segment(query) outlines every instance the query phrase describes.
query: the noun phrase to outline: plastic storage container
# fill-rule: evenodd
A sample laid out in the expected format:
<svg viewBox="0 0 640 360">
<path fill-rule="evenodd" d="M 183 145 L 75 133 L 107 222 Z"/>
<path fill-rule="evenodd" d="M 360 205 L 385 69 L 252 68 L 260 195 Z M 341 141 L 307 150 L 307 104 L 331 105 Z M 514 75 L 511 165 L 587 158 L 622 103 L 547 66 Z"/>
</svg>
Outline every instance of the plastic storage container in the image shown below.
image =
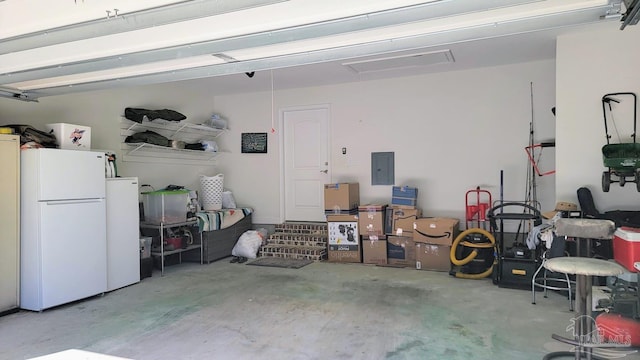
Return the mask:
<svg viewBox="0 0 640 360">
<path fill-rule="evenodd" d="M 60 149 L 81 150 L 91 150 L 91 127 L 65 123 L 52 123 L 45 126 L 56 138 L 56 143 Z"/>
<path fill-rule="evenodd" d="M 187 214 L 189 210 L 190 202 L 189 190 L 184 189 L 182 190 L 162 190 L 142 193 L 143 197 L 143 205 L 145 222 L 151 224 L 173 224 L 187 221 Z"/>
</svg>

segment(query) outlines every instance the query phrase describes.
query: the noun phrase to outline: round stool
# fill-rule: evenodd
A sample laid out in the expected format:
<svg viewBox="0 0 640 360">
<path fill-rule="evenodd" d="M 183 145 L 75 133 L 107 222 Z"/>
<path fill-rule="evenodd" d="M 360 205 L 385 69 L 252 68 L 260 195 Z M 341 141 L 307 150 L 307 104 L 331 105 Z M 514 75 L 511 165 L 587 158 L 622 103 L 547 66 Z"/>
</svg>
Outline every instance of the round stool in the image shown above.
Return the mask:
<svg viewBox="0 0 640 360">
<path fill-rule="evenodd" d="M 615 224 L 613 221 L 600 219 L 588 219 L 566 218 L 562 218 L 557 220 L 555 225 L 556 229 L 555 231 L 557 236 L 564 236 L 587 239 L 611 239 L 615 230 Z"/>
<path fill-rule="evenodd" d="M 591 316 L 591 310 L 592 304 L 589 303 L 591 295 L 591 276 L 611 276 L 623 274 L 626 270 L 616 263 L 599 259 L 579 257 L 559 257 L 547 260 L 544 265 L 547 270 L 568 274 L 572 274 L 576 275 L 576 306 L 578 314 L 574 319 L 574 339 L 565 338 L 554 334 L 551 338 L 576 346 L 575 352 L 564 351 L 547 354 L 543 359 L 550 359 L 558 357 L 563 357 L 575 355 L 576 360 L 584 357 L 588 359 L 602 359 L 599 357 L 592 355 L 592 349 L 599 346 L 607 348 L 607 344 L 594 344 L 590 342 L 591 337 L 595 321 Z"/>
</svg>

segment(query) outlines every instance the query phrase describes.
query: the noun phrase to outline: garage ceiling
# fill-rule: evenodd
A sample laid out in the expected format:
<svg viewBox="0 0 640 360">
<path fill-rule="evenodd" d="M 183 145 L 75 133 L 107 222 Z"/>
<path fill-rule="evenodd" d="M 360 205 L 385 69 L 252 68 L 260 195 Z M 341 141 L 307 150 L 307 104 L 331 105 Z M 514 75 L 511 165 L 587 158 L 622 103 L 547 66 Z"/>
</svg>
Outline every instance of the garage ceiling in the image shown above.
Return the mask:
<svg viewBox="0 0 640 360">
<path fill-rule="evenodd" d="M 0 0 L 0 96 L 23 100 L 35 100 L 39 97 L 126 86 L 133 86 L 218 76 L 212 94 L 265 90 L 269 87 L 285 88 L 364 80 L 553 58 L 557 34 L 594 23 L 619 21 L 626 8 L 617 0 L 377 0 L 182 0 L 148 0 L 144 1 L 106 0 Z"/>
</svg>

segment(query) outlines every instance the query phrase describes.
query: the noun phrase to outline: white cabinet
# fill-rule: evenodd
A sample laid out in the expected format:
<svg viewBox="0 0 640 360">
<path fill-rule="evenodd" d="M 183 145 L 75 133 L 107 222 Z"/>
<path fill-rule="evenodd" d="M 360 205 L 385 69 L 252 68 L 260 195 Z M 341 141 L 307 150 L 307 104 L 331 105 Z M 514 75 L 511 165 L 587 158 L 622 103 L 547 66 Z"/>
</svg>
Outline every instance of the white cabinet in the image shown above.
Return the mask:
<svg viewBox="0 0 640 360">
<path fill-rule="evenodd" d="M 19 217 L 20 211 L 20 145 L 19 136 L 11 135 L 0 135 L 0 181 L 0 230 L 0 314 L 18 308 L 19 304 L 20 254 L 20 221 Z"/>
<path fill-rule="evenodd" d="M 158 119 L 151 121 L 146 120 L 140 123 L 129 120 L 123 117 L 121 120 L 120 133 L 122 139 L 123 161 L 165 162 L 172 159 L 181 163 L 188 162 L 206 162 L 214 160 L 219 155 L 221 151 L 213 152 L 197 150 L 181 149 L 170 147 L 160 146 L 147 143 L 126 143 L 125 139 L 129 136 L 139 132 L 143 132 L 148 130 L 159 134 L 171 140 L 183 141 L 188 144 L 197 143 L 204 140 L 214 140 L 226 131 L 225 129 L 218 129 L 204 125 L 193 124 L 182 121 L 178 122 L 169 121 Z"/>
</svg>

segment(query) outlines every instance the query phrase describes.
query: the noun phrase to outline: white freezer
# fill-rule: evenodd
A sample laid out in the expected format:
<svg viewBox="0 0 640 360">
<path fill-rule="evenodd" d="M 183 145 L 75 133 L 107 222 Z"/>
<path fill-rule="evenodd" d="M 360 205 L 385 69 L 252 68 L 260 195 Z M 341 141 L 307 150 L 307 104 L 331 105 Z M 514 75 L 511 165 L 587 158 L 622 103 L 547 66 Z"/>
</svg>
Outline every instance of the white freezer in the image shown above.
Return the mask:
<svg viewBox="0 0 640 360">
<path fill-rule="evenodd" d="M 138 179 L 134 177 L 130 178 L 110 178 L 106 180 L 107 231 L 107 291 L 111 291 L 140 281 L 140 254 L 139 211 L 138 198 L 139 200 Z"/>
<path fill-rule="evenodd" d="M 32 231 L 23 226 L 24 231 L 22 239 L 22 255 L 21 308 L 38 311 L 102 293 L 106 291 L 106 252 L 105 205 L 103 199 L 89 200 L 40 202 L 37 207 L 40 220 L 39 224 L 31 224 Z M 33 219 L 33 215 L 26 220 Z"/>
<path fill-rule="evenodd" d="M 54 149 L 29 149 L 22 151 L 22 159 L 28 163 L 22 170 L 31 180 L 37 182 L 31 186 L 37 191 L 37 201 L 97 198 L 105 198 L 105 153 L 99 152 Z"/>
</svg>

